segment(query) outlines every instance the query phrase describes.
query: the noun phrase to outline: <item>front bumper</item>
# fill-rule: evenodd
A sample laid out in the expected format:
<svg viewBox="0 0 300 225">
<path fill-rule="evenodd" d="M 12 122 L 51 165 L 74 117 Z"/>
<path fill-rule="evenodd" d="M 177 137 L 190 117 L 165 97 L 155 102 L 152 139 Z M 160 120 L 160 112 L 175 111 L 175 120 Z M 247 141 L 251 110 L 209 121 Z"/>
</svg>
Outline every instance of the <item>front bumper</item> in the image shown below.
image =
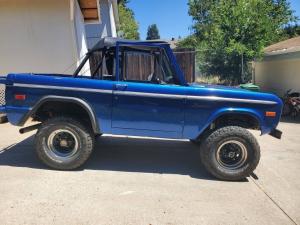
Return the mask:
<svg viewBox="0 0 300 225">
<path fill-rule="evenodd" d="M 268 134 L 278 139 L 281 139 L 282 133 L 281 131 L 277 129 L 274 129 Z"/>
</svg>

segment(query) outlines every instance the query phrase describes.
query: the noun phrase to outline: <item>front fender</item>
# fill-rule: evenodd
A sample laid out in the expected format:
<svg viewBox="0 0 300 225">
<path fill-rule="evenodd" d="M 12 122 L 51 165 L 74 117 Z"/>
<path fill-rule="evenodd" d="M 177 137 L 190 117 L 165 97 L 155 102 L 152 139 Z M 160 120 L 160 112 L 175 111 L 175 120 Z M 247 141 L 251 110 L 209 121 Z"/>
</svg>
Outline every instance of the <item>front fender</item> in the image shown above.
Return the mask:
<svg viewBox="0 0 300 225">
<path fill-rule="evenodd" d="M 261 135 L 267 134 L 271 132 L 273 128 L 269 125 L 267 124 L 264 116 L 264 112 L 259 110 L 255 110 L 248 108 L 221 108 L 213 113 L 210 117 L 208 121 L 209 121 L 206 127 L 205 128 L 208 126 L 215 120 L 219 117 L 226 114 L 233 114 L 231 113 L 239 114 L 243 114 L 251 116 L 257 120 L 258 121 L 261 133 Z M 203 132 L 204 128 L 202 131 Z"/>
<path fill-rule="evenodd" d="M 264 117 L 259 113 L 256 110 L 244 108 L 222 108 L 216 111 L 210 116 L 208 120 L 208 124 L 206 125 L 209 125 L 215 120 L 221 116 L 225 115 L 226 114 L 243 114 L 251 116 L 255 118 L 259 123 L 260 127 L 264 125 Z"/>
<path fill-rule="evenodd" d="M 204 117 L 201 124 L 187 125 L 184 130 L 183 137 L 186 138 L 191 139 L 195 139 L 199 137 L 216 119 L 224 115 L 229 114 L 244 114 L 250 116 L 254 118 L 258 121 L 260 127 L 261 133 L 262 134 L 268 133 L 271 132 L 271 128 L 265 124 L 263 113 L 258 110 L 255 110 L 247 108 L 242 108 L 222 107 L 224 108 L 220 108 L 208 114 L 210 115 L 205 119 Z"/>
</svg>

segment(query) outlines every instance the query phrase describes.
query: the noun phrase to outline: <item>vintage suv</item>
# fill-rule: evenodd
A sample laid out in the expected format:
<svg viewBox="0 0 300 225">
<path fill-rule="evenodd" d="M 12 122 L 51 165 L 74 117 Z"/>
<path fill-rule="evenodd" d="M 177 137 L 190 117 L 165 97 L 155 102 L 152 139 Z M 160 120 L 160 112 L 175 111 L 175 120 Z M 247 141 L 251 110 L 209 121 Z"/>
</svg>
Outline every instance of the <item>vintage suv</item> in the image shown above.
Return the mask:
<svg viewBox="0 0 300 225">
<path fill-rule="evenodd" d="M 37 129 L 35 140 L 36 151 L 39 158 L 48 166 L 56 169 L 65 170 L 74 169 L 82 165 L 89 157 L 94 147 L 95 137 L 104 134 L 109 134 L 152 137 L 176 139 L 187 139 L 199 144 L 200 156 L 205 167 L 211 174 L 220 179 L 227 180 L 239 180 L 250 175 L 258 164 L 260 157 L 260 148 L 255 138 L 247 129 L 255 129 L 260 130 L 262 134 L 270 134 L 277 138 L 281 138 L 281 132 L 276 127 L 280 119 L 282 108 L 282 101 L 273 94 L 253 92 L 236 88 L 217 86 L 190 84 L 186 82 L 168 43 L 160 41 L 134 41 L 112 38 L 104 38 L 99 41 L 93 49 L 88 52 L 72 76 L 59 74 L 9 74 L 5 77 L 0 77 L 0 83 L 5 84 L 6 88 L 5 94 L 6 104 L 0 107 L 0 112 L 5 112 L 10 123 L 17 126 L 23 126 L 30 118 L 40 123 L 20 129 L 20 133 Z"/>
</svg>

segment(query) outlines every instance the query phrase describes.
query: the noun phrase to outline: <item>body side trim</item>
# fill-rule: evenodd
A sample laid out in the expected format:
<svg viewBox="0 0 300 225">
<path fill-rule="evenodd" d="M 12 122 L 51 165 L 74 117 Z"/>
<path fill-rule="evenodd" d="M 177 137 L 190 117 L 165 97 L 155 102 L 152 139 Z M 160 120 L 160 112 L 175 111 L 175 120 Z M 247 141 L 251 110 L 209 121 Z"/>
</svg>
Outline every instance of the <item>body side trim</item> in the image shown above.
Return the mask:
<svg viewBox="0 0 300 225">
<path fill-rule="evenodd" d="M 14 83 L 13 86 L 20 87 L 40 88 L 45 89 L 53 89 L 66 90 L 77 91 L 92 92 L 113 94 L 132 96 L 150 97 L 165 98 L 170 98 L 181 99 L 185 98 L 189 100 L 195 100 L 216 101 L 223 101 L 234 102 L 247 103 L 258 104 L 275 105 L 278 103 L 274 101 L 262 100 L 249 99 L 233 98 L 226 97 L 212 96 L 203 96 L 181 95 L 173 94 L 155 93 L 143 92 L 121 91 L 116 91 L 100 89 L 81 88 L 75 87 L 51 86 L 53 85 L 44 85 L 28 84 Z"/>
<path fill-rule="evenodd" d="M 120 91 L 119 91 L 115 91 L 112 93 L 120 95 L 133 96 L 149 97 L 166 98 L 185 99 L 185 98 L 189 100 L 197 100 L 216 101 L 223 101 L 236 102 L 251 103 L 260 104 L 264 104 L 273 105 L 278 103 L 274 101 L 263 100 L 245 99 L 235 98 L 231 98 L 215 96 L 198 96 L 184 95 L 170 94 L 166 94 L 143 92 Z"/>
<path fill-rule="evenodd" d="M 113 91 L 113 93 L 118 95 L 133 96 L 148 97 L 165 98 L 181 99 L 185 99 L 186 97 L 185 95 L 169 94 L 152 93 L 146 92 L 139 92 L 123 91 Z"/>
<path fill-rule="evenodd" d="M 64 90 L 77 91 L 92 92 L 103 93 L 112 94 L 112 90 L 99 89 L 89 88 L 70 87 L 61 86 L 45 85 L 27 84 L 18 83 L 14 83 L 13 86 L 18 87 L 38 88 L 45 89 L 53 89 Z"/>
<path fill-rule="evenodd" d="M 200 100 L 198 99 L 203 100 L 220 101 L 240 102 L 247 103 L 264 104 L 273 105 L 278 103 L 274 101 L 263 100 L 247 99 L 235 98 L 231 98 L 215 96 L 187 96 L 187 100 L 188 99 L 194 100 L 192 99 Z"/>
</svg>

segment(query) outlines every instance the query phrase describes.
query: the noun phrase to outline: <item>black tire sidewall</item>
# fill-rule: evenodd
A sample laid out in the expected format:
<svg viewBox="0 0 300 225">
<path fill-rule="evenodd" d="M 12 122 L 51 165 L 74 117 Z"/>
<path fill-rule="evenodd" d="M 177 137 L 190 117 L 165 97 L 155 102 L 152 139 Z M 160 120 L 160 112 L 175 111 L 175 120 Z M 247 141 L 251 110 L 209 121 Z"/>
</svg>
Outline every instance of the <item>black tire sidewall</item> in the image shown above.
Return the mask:
<svg viewBox="0 0 300 225">
<path fill-rule="evenodd" d="M 63 119 L 54 119 L 46 122 L 38 131 L 35 140 L 37 156 L 47 165 L 52 168 L 57 169 L 65 170 L 74 169 L 82 165 L 87 159 L 90 154 L 93 147 L 93 143 L 91 143 L 91 136 L 87 130 L 78 122 L 73 120 L 67 119 L 64 122 Z M 68 161 L 58 161 L 50 157 L 46 152 L 48 149 L 47 141 L 51 133 L 59 129 L 68 130 L 75 136 L 78 142 L 78 150 L 72 159 Z"/>
<path fill-rule="evenodd" d="M 252 134 L 244 128 L 236 127 L 223 127 L 225 128 L 220 128 L 221 130 L 213 132 L 210 134 L 201 147 L 201 158 L 204 165 L 208 170 L 211 174 L 220 179 L 227 180 L 240 180 L 250 175 L 250 174 L 256 167 L 259 161 L 260 157 L 260 151 L 259 146 L 256 140 Z M 240 141 L 246 148 L 247 153 L 247 157 L 245 163 L 239 168 L 233 170 L 222 167 L 219 163 L 216 158 L 216 154 L 218 149 L 221 144 L 231 140 Z"/>
</svg>

